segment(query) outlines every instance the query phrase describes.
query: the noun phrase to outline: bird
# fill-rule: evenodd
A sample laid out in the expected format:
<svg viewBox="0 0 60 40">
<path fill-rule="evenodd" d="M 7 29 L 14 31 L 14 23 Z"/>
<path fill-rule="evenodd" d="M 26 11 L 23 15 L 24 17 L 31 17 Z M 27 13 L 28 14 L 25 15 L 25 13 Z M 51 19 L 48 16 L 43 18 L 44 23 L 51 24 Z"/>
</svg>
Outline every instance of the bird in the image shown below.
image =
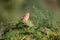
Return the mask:
<svg viewBox="0 0 60 40">
<path fill-rule="evenodd" d="M 30 14 L 29 12 L 26 12 L 22 19 L 25 21 L 28 21 Z"/>
</svg>

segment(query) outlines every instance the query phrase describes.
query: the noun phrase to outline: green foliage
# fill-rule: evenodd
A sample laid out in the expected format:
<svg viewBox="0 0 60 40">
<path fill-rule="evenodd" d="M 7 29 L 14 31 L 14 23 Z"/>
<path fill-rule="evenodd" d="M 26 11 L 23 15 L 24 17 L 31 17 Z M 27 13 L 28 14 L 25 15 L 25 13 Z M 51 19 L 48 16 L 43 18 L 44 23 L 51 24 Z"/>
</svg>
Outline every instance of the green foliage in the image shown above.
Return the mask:
<svg viewBox="0 0 60 40">
<path fill-rule="evenodd" d="M 7 0 L 0 0 L 1 8 L 0 9 L 1 13 L 0 11 L 1 16 L 0 17 L 0 23 L 1 21 L 0 25 L 1 23 L 0 27 L 4 27 L 6 29 L 2 32 L 4 32 L 2 36 L 1 40 L 60 40 L 60 27 L 58 26 L 60 23 L 57 22 L 60 22 L 56 20 L 58 20 L 58 16 L 57 13 L 50 9 L 49 8 L 47 5 L 43 4 L 43 1 L 45 0 L 32 0 L 34 1 L 30 0 L 22 0 L 24 1 L 20 0 L 12 0 L 14 1 L 10 0 L 6 1 Z M 26 11 L 29 11 L 31 15 L 30 16 L 30 20 L 26 21 L 21 21 L 20 19 L 22 18 L 20 16 L 24 14 L 22 13 Z M 18 20 L 18 24 L 17 22 Z"/>
<path fill-rule="evenodd" d="M 28 24 L 22 21 L 14 25 L 14 27 L 13 26 L 10 26 L 8 25 L 9 27 L 8 26 L 2 37 L 2 39 L 4 39 L 4 40 L 24 40 L 25 39 L 25 40 L 28 40 L 29 37 L 29 40 L 45 40 L 46 39 L 46 40 L 56 40 L 59 39 L 59 36 L 60 34 L 59 33 L 57 33 L 58 31 L 56 32 L 56 31 L 54 31 L 55 28 L 53 26 L 48 27 L 49 25 L 46 26 L 46 24 L 44 23 L 45 25 L 41 24 L 40 23 L 38 24 L 39 26 L 36 26 L 35 25 L 31 27 L 29 25 L 27 25 Z M 25 37 L 27 36 L 28 38 Z M 44 19 L 43 21 L 45 21 Z M 53 28 L 53 30 L 51 28 Z M 49 24 L 46 22 L 46 23 Z M 50 27 L 52 27 L 50 28 Z"/>
</svg>

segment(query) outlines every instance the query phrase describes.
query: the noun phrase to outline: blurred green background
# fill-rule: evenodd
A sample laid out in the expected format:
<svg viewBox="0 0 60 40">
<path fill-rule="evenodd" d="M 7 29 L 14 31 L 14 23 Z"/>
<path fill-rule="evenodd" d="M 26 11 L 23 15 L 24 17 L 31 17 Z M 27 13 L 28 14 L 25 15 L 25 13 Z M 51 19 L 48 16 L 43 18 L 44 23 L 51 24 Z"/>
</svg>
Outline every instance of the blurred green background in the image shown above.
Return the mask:
<svg viewBox="0 0 60 40">
<path fill-rule="evenodd" d="M 34 36 L 38 39 L 40 37 L 46 38 L 46 36 L 48 35 L 48 36 L 50 36 L 49 32 L 50 33 L 50 30 L 52 35 L 55 36 L 55 34 L 58 34 L 59 37 L 59 40 L 60 40 L 60 0 L 0 0 L 0 29 L 2 29 L 2 27 L 6 27 L 6 25 L 3 25 L 3 24 L 7 24 L 8 27 L 14 27 L 12 26 L 12 23 L 17 24 L 23 16 L 25 13 L 25 12 L 29 12 L 30 13 L 30 18 L 29 19 L 30 21 L 33 22 L 34 26 L 30 31 L 28 30 L 28 32 L 31 32 L 32 29 L 32 32 L 37 31 L 34 33 L 32 34 Z M 13 37 L 14 38 L 14 35 L 16 35 L 15 33 L 17 31 L 18 32 L 18 29 L 15 31 L 15 30 L 10 30 L 10 33 L 8 33 L 6 34 L 7 36 L 6 36 L 8 38 L 7 36 L 9 36 L 9 37 L 12 36 L 12 35 L 9 34 L 14 34 Z M 22 32 L 23 31 L 23 32 L 26 32 L 27 28 L 26 28 L 26 30 L 25 29 L 21 30 L 21 28 L 20 28 L 19 32 L 21 31 Z M 46 31 L 48 31 L 46 32 L 47 33 L 47 35 L 44 34 L 44 33 L 41 32 L 41 30 L 45 32 L 45 28 L 46 28 Z M 0 34 L 4 31 L 0 32 Z M 10 25 L 8 23 L 11 23 Z M 17 36 L 18 36 L 18 33 L 17 33 Z M 56 33 L 53 35 L 53 33 Z M 35 31 L 34 29 L 36 29 Z M 23 31 L 23 30 L 25 30 L 25 31 Z M 22 34 L 20 34 L 22 36 Z M 24 36 L 26 36 L 23 34 Z M 20 26 L 19 24 L 18 25 Z M 20 36 L 19 37 L 20 38 Z M 17 39 L 19 39 L 17 38 Z M 23 25 L 24 26 L 24 25 Z M 18 26 L 17 26 L 18 27 Z M 9 29 L 9 28 L 8 28 Z M 1 31 L 1 30 L 0 30 Z M 12 32 L 11 31 L 12 31 Z M 13 31 L 14 31 L 14 32 Z M 7 35 L 8 34 L 8 35 Z M 33 34 L 34 34 L 34 35 Z M 43 34 L 44 34 L 44 35 Z M 30 36 L 30 35 L 29 35 Z M 54 37 L 53 37 L 54 38 Z M 49 38 L 48 38 L 49 39 Z M 57 38 L 58 39 L 58 38 Z M 36 40 L 36 39 L 35 39 Z M 39 40 L 40 40 L 40 39 Z"/>
<path fill-rule="evenodd" d="M 41 18 L 45 16 L 47 19 L 46 15 L 47 16 L 51 15 L 49 16 L 53 15 L 56 15 L 55 13 L 57 12 L 57 11 L 54 13 L 53 13 L 49 14 L 49 12 L 53 11 L 52 12 L 56 10 L 53 10 L 49 7 L 46 3 L 47 0 L 0 0 L 0 18 L 1 22 L 5 21 L 4 22 L 8 21 L 15 22 L 19 20 L 24 14 L 26 11 L 29 11 L 32 17 L 33 16 L 39 16 L 37 17 L 43 16 Z M 38 17 L 37 19 L 39 20 Z M 58 16 L 58 12 L 57 15 Z M 56 17 L 57 16 L 55 16 L 55 17 Z"/>
<path fill-rule="evenodd" d="M 58 22 L 60 22 L 60 14 L 59 13 L 60 13 L 59 11 L 60 11 L 59 9 L 59 3 L 60 1 L 58 0 L 58 1 L 57 0 L 55 1 L 55 0 L 52 1 L 53 0 L 49 1 L 49 0 L 0 0 L 0 24 L 2 24 L 2 23 L 8 23 L 9 21 L 10 23 L 17 23 L 22 18 L 26 11 L 30 12 L 30 20 L 32 20 L 33 21 L 36 22 L 36 21 L 41 22 L 41 19 L 46 19 L 49 20 L 49 22 L 51 22 L 52 24 L 55 24 L 57 20 Z M 54 6 L 51 6 L 53 1 L 53 4 Z M 57 8 L 55 6 L 58 6 Z M 51 6 L 51 7 L 50 6 Z M 36 20 L 35 20 L 36 19 Z"/>
<path fill-rule="evenodd" d="M 41 23 L 42 25 L 43 20 L 46 20 L 49 25 L 53 24 L 51 25 L 56 26 L 58 22 L 60 25 L 60 14 L 59 10 L 60 12 L 59 5 L 60 0 L 59 2 L 59 0 L 52 0 L 54 1 L 50 0 L 52 1 L 48 0 L 0 0 L 0 24 L 12 23 L 16 23 L 20 21 L 19 20 L 22 18 L 26 11 L 27 13 L 27 11 L 30 12 L 30 20 L 32 20 L 36 26 L 37 25 L 39 24 L 37 23 Z M 52 3 L 54 5 L 54 7 L 53 5 L 51 8 Z M 56 9 L 55 5 L 56 6 L 58 6 Z M 45 24 L 44 22 L 43 24 Z"/>
</svg>

